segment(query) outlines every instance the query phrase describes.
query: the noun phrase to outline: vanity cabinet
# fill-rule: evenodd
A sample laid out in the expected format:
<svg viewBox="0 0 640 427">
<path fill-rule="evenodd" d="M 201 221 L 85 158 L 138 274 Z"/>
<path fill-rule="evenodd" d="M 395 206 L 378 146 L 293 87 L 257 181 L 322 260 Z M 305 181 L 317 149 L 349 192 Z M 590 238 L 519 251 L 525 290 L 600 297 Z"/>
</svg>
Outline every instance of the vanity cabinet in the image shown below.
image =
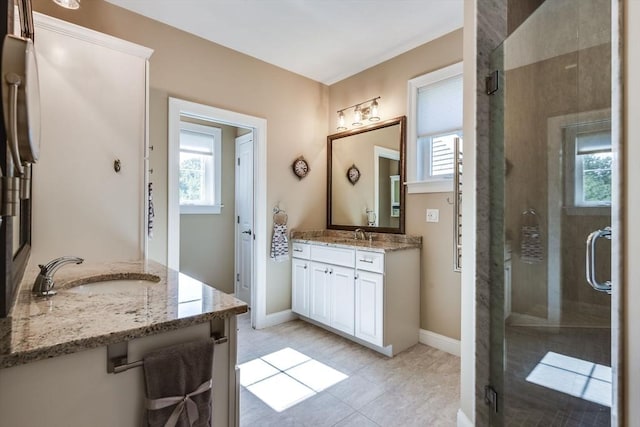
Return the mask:
<svg viewBox="0 0 640 427">
<path fill-rule="evenodd" d="M 364 271 L 357 273 L 355 284 L 355 335 L 356 337 L 381 347 L 383 343 L 383 300 L 384 290 L 383 275 Z"/>
<path fill-rule="evenodd" d="M 310 302 L 309 293 L 310 289 L 309 284 L 310 273 L 309 260 L 293 258 L 292 263 L 292 310 L 297 313 L 301 314 L 305 316 L 309 316 L 309 303 Z"/>
<path fill-rule="evenodd" d="M 339 247 L 320 244 L 293 242 L 292 281 L 292 311 L 304 319 L 385 354 L 391 356 L 417 343 L 419 335 L 419 248 L 409 248 L 405 250 L 382 252 L 343 245 Z"/>
</svg>

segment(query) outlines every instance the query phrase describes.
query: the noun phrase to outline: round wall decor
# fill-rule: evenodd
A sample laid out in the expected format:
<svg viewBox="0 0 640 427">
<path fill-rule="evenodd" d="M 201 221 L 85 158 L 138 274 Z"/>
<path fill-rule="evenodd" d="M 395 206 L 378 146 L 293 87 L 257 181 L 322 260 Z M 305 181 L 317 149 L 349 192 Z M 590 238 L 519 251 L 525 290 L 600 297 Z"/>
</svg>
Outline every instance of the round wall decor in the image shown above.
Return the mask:
<svg viewBox="0 0 640 427">
<path fill-rule="evenodd" d="M 354 163 L 347 171 L 347 177 L 351 184 L 355 186 L 356 182 L 360 179 L 360 172 L 358 168 L 357 168 Z"/>
<path fill-rule="evenodd" d="M 295 160 L 294 161 L 292 165 L 292 169 L 295 175 L 300 179 L 304 178 L 308 173 L 310 169 L 307 161 L 301 156 Z"/>
</svg>

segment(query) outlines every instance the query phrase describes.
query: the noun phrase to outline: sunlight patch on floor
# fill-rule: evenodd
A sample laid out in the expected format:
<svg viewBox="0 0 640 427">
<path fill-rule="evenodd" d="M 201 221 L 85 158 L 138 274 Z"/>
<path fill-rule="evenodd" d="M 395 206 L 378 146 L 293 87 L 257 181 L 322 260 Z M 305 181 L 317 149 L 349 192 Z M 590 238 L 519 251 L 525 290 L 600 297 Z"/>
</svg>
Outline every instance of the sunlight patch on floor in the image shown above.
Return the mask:
<svg viewBox="0 0 640 427">
<path fill-rule="evenodd" d="M 605 406 L 611 407 L 612 397 L 612 379 L 611 367 L 552 352 L 548 352 L 525 379 L 529 382 Z"/>
<path fill-rule="evenodd" d="M 240 384 L 276 411 L 280 412 L 347 378 L 349 376 L 288 347 L 283 349 L 240 365 Z"/>
</svg>

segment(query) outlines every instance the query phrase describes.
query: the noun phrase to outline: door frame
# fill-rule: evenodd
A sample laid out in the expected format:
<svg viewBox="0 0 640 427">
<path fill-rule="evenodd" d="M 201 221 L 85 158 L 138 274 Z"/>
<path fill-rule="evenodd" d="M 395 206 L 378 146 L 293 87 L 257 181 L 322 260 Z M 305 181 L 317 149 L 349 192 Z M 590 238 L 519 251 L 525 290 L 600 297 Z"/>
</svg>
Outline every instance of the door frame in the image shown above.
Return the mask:
<svg viewBox="0 0 640 427">
<path fill-rule="evenodd" d="M 183 115 L 234 126 L 252 129 L 254 141 L 254 231 L 255 235 L 253 264 L 252 268 L 253 274 L 251 322 L 252 326 L 259 329 L 265 324 L 266 307 L 267 227 L 267 120 L 265 119 L 177 98 L 168 97 L 168 167 L 167 267 L 179 271 L 180 216 L 179 197 L 179 146 L 180 116 Z"/>
<path fill-rule="evenodd" d="M 244 135 L 236 137 L 234 141 L 235 156 L 234 157 L 235 189 L 235 216 L 238 217 L 238 168 L 239 164 L 238 151 L 238 143 L 248 139 L 251 139 L 252 148 L 255 155 L 255 140 L 252 131 Z M 240 247 L 239 243 L 241 239 L 239 236 L 239 224 L 236 219 L 234 222 L 234 240 L 235 244 L 234 259 L 234 292 L 237 297 L 238 293 L 238 287 L 239 283 L 238 279 L 239 271 L 238 261 L 240 257 Z M 251 270 L 250 286 L 249 307 L 253 308 L 253 302 L 254 294 L 253 294 L 255 279 L 254 267 Z M 252 263 L 253 263 L 256 255 L 255 246 L 255 240 L 253 242 L 251 252 Z M 255 230 L 255 209 L 254 211 L 254 217 L 251 226 L 251 230 Z M 253 201 L 255 201 L 255 186 L 253 191 L 254 199 Z M 255 233 L 251 236 L 254 240 L 255 238 Z M 255 185 L 255 177 L 252 183 Z"/>
</svg>

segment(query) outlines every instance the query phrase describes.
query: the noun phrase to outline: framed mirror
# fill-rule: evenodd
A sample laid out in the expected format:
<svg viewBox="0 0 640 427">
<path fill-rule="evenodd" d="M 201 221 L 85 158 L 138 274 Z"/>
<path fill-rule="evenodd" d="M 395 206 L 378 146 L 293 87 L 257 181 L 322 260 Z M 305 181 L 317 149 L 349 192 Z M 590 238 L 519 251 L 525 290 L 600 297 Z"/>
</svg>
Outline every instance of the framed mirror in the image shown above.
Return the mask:
<svg viewBox="0 0 640 427">
<path fill-rule="evenodd" d="M 354 230 L 358 227 L 368 231 L 403 234 L 405 229 L 405 190 L 404 186 L 406 171 L 405 151 L 406 143 L 406 117 L 403 116 L 353 130 L 328 135 L 327 184 L 327 229 Z M 354 179 L 354 170 L 357 170 L 357 179 Z"/>
</svg>

